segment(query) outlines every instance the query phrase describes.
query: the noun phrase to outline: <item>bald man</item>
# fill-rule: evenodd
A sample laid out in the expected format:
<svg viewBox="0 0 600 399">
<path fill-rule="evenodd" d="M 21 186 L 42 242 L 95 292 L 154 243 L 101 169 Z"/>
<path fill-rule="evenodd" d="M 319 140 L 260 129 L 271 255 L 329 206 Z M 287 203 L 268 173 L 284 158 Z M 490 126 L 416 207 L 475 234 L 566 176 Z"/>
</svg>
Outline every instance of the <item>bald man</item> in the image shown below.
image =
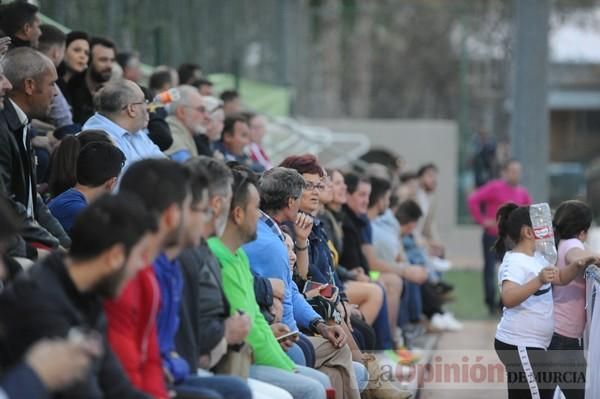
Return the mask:
<svg viewBox="0 0 600 399">
<path fill-rule="evenodd" d="M 21 47 L 12 50 L 7 54 L 2 64 L 4 75 L 8 83 L 2 78 L 0 82 L 0 96 L 6 92 L 3 101 L 3 109 L 0 113 L 0 192 L 9 199 L 25 225 L 19 243 L 9 249 L 10 255 L 35 259 L 47 250 L 56 248 L 60 245 L 70 247 L 70 240 L 60 224 L 50 213 L 37 193 L 36 187 L 35 162 L 29 132 L 30 119 L 43 119 L 49 114 L 52 100 L 56 93 L 55 82 L 57 78 L 57 72 L 51 60 L 42 54 L 28 47 Z"/>
<path fill-rule="evenodd" d="M 115 144 L 125 154 L 126 160 L 124 170 L 137 161 L 149 158 L 165 158 L 163 154 L 148 136 L 146 128 L 148 123 L 148 112 L 144 94 L 138 85 L 131 81 L 125 80 L 107 82 L 94 96 L 94 105 L 97 112 L 89 118 L 83 127 L 83 130 L 96 129 L 105 131 L 112 139 Z"/>
</svg>

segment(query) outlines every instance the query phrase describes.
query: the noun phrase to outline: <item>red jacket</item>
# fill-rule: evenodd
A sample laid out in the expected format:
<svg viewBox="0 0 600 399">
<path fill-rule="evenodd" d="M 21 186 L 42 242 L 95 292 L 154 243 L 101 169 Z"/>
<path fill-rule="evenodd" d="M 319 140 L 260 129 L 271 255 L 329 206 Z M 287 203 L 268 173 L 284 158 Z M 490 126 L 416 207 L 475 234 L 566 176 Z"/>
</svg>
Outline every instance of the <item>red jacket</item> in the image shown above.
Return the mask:
<svg viewBox="0 0 600 399">
<path fill-rule="evenodd" d="M 153 267 L 150 265 L 139 272 L 128 284 L 119 298 L 113 301 L 105 301 L 105 309 L 108 320 L 108 337 L 110 345 L 122 364 L 133 385 L 156 398 L 163 399 L 169 397 L 166 389 L 157 337 L 156 318 L 160 301 L 160 291 Z"/>
</svg>

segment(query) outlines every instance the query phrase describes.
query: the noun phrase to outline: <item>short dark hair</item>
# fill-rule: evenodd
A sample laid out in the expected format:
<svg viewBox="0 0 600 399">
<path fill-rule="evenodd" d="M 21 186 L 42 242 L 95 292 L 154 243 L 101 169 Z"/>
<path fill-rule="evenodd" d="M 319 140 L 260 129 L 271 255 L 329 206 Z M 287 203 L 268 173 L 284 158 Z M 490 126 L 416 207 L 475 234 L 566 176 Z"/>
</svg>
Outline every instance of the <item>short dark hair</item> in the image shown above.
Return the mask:
<svg viewBox="0 0 600 399">
<path fill-rule="evenodd" d="M 48 51 L 52 46 L 61 46 L 66 43 L 66 35 L 61 30 L 54 26 L 49 24 L 40 24 L 41 35 L 39 39 L 38 48 L 39 51 L 44 52 Z"/>
<path fill-rule="evenodd" d="M 407 181 L 418 179 L 419 176 L 415 172 L 411 171 L 407 171 L 407 172 L 401 174 L 400 177 L 400 182 L 403 184 L 409 182 Z"/>
<path fill-rule="evenodd" d="M 69 253 L 73 259 L 81 261 L 93 259 L 116 244 L 121 244 L 125 247 L 125 251 L 128 255 L 131 250 L 147 232 L 157 230 L 156 219 L 151 217 L 139 198 L 134 195 L 126 193 L 119 193 L 115 195 L 106 194 L 97 199 L 82 211 L 76 218 L 72 230 L 72 242 Z"/>
<path fill-rule="evenodd" d="M 39 10 L 38 7 L 23 0 L 17 0 L 0 6 L 0 28 L 8 36 L 13 37 L 27 24 L 33 22 L 35 17 Z"/>
<path fill-rule="evenodd" d="M 145 159 L 134 163 L 125 171 L 120 183 L 119 190 L 125 192 L 130 192 L 139 196 L 146 207 L 158 217 L 163 212 L 174 203 L 178 204 L 182 204 L 190 191 L 189 179 L 187 170 L 181 165 L 173 161 L 166 159 Z"/>
<path fill-rule="evenodd" d="M 220 98 L 224 103 L 227 102 L 234 100 L 240 97 L 238 92 L 235 90 L 231 89 L 229 90 L 225 90 L 221 93 Z"/>
<path fill-rule="evenodd" d="M 391 184 L 388 180 L 377 177 L 370 177 L 371 190 L 369 198 L 369 207 L 373 207 L 380 199 L 384 197 L 385 193 L 391 190 Z"/>
<path fill-rule="evenodd" d="M 417 173 L 418 177 L 422 177 L 424 174 L 431 170 L 435 171 L 436 172 L 438 171 L 438 167 L 433 163 L 428 163 L 423 165 L 419 168 L 419 169 Z"/>
<path fill-rule="evenodd" d="M 511 165 L 514 163 L 516 163 L 520 165 L 521 163 L 520 161 L 514 158 L 512 158 L 505 161 L 501 164 L 501 170 L 504 171 Z"/>
<path fill-rule="evenodd" d="M 100 142 L 94 142 L 83 146 L 79 153 L 77 161 L 77 182 L 82 185 L 90 187 L 99 187 L 110 179 L 118 177 L 125 163 L 125 156 L 121 150 L 112 144 Z"/>
<path fill-rule="evenodd" d="M 190 188 L 192 196 L 192 204 L 196 204 L 200 202 L 204 199 L 205 194 L 209 193 L 209 184 L 210 180 L 207 169 L 197 164 L 192 167 L 185 165 L 184 166 L 188 172 L 190 184 Z"/>
<path fill-rule="evenodd" d="M 316 156 L 307 153 L 302 155 L 293 155 L 286 158 L 281 162 L 279 166 L 293 169 L 302 174 L 306 173 L 309 174 L 316 174 L 323 178 L 324 174 L 324 170 L 318 162 L 318 160 Z"/>
<path fill-rule="evenodd" d="M 233 180 L 233 176 L 231 170 L 223 161 L 205 156 L 198 156 L 196 157 L 192 157 L 185 161 L 184 165 L 191 173 L 195 173 L 196 169 L 205 171 L 210 177 L 208 184 L 209 193 L 210 197 L 216 195 L 220 196 L 224 196 L 227 194 L 226 190 L 231 187 Z"/>
<path fill-rule="evenodd" d="M 198 80 L 194 82 L 194 86 L 198 87 L 206 85 L 211 86 L 215 85 L 213 83 L 213 82 L 205 78 L 201 78 L 203 79 L 198 79 Z"/>
<path fill-rule="evenodd" d="M 139 54 L 135 52 L 131 51 L 123 51 L 125 52 L 120 52 L 116 55 L 115 59 L 117 63 L 121 66 L 122 69 L 125 69 L 133 58 L 139 58 Z"/>
<path fill-rule="evenodd" d="M 94 47 L 98 45 L 109 48 L 113 49 L 114 50 L 116 56 L 117 48 L 114 42 L 106 38 L 102 37 L 92 37 L 89 42 L 90 52 L 90 62 L 91 62 L 93 55 L 92 51 Z"/>
<path fill-rule="evenodd" d="M 160 90 L 164 85 L 168 83 L 173 84 L 172 80 L 171 71 L 169 70 L 161 70 L 153 72 L 150 76 L 149 81 L 149 88 L 154 91 Z"/>
<path fill-rule="evenodd" d="M 301 196 L 305 185 L 304 180 L 298 171 L 285 167 L 280 166 L 271 169 L 265 172 L 260 179 L 258 185 L 261 203 L 261 209 L 267 212 L 272 211 L 277 211 L 287 208 L 290 198 L 296 199 Z"/>
<path fill-rule="evenodd" d="M 48 183 L 48 189 L 51 197 L 57 196 L 72 187 L 77 183 L 77 162 L 81 148 L 90 143 L 97 142 L 112 144 L 112 142 L 106 133 L 100 130 L 87 130 L 82 132 L 78 136 L 69 135 L 64 138 L 52 154 L 50 160 L 50 169 Z"/>
<path fill-rule="evenodd" d="M 233 212 L 236 207 L 244 208 L 245 209 L 248 204 L 249 196 L 249 189 L 250 185 L 255 185 L 255 176 L 240 168 L 233 167 L 232 170 L 233 179 L 232 190 L 232 196 L 230 209 L 230 213 Z"/>
<path fill-rule="evenodd" d="M 404 225 L 409 223 L 418 221 L 422 217 L 423 213 L 419 205 L 415 201 L 411 200 L 403 201 L 399 206 L 395 216 L 400 224 Z"/>
<path fill-rule="evenodd" d="M 199 64 L 192 63 L 184 63 L 179 66 L 177 70 L 179 78 L 180 85 L 189 84 L 194 83 L 195 79 L 195 71 L 200 71 L 200 74 L 202 74 L 202 70 Z"/>
<path fill-rule="evenodd" d="M 239 113 L 238 114 L 234 114 L 228 115 L 225 119 L 223 127 L 222 136 L 227 135 L 231 135 L 231 137 L 234 133 L 235 124 L 239 122 L 243 123 L 248 124 L 248 120 L 247 119 L 243 114 Z"/>
<path fill-rule="evenodd" d="M 345 175 L 344 176 L 344 180 L 347 187 L 347 192 L 352 195 L 358 188 L 360 182 L 370 184 L 370 180 L 367 178 L 361 175 L 352 172 Z"/>
</svg>

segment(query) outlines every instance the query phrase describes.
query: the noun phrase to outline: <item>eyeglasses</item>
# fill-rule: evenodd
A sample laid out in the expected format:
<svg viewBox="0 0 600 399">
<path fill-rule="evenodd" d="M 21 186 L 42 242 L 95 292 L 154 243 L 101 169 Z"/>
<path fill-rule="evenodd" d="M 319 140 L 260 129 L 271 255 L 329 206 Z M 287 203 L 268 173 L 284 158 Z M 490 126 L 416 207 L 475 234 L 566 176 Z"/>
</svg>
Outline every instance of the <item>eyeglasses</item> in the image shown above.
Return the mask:
<svg viewBox="0 0 600 399">
<path fill-rule="evenodd" d="M 305 185 L 304 186 L 305 190 L 312 191 L 314 190 L 321 191 L 325 190 L 326 186 L 323 184 L 319 182 L 320 183 L 317 183 L 309 181 L 305 181 Z"/>
<path fill-rule="evenodd" d="M 141 104 L 148 105 L 149 103 L 149 101 L 147 100 L 146 100 L 139 102 L 135 102 L 127 104 L 126 105 L 122 107 L 122 111 L 123 110 L 127 109 L 128 106 L 133 105 L 143 105 Z"/>
<path fill-rule="evenodd" d="M 207 112 L 205 107 L 203 106 L 196 107 L 188 106 L 186 104 L 185 108 L 189 108 L 197 111 L 201 113 L 205 113 Z"/>
</svg>

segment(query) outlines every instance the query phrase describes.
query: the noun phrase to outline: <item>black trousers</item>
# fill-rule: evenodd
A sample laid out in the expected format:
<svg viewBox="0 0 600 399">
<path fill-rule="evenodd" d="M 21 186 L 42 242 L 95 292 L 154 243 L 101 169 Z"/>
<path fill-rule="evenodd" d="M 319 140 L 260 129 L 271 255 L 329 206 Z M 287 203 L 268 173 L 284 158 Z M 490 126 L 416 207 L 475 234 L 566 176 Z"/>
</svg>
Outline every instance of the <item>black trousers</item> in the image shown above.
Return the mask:
<svg viewBox="0 0 600 399">
<path fill-rule="evenodd" d="M 566 399 L 583 399 L 585 396 L 585 387 L 586 361 L 584 355 L 582 341 L 581 339 L 570 338 L 554 333 L 552 340 L 549 347 L 549 352 L 554 373 L 560 373 L 557 377 L 556 383 L 560 388 Z"/>
<path fill-rule="evenodd" d="M 555 387 L 553 372 L 548 352 L 544 349 L 510 345 L 502 342 L 496 339 L 494 343 L 495 349 L 498 356 L 506 369 L 507 377 L 508 399 L 552 399 Z"/>
<path fill-rule="evenodd" d="M 497 285 L 496 265 L 497 261 L 496 254 L 493 252 L 492 247 L 495 242 L 497 237 L 484 231 L 482 241 L 484 260 L 483 278 L 485 303 L 490 310 L 495 310 L 498 306 L 498 302 L 496 298 L 496 294 L 498 290 Z"/>
</svg>

